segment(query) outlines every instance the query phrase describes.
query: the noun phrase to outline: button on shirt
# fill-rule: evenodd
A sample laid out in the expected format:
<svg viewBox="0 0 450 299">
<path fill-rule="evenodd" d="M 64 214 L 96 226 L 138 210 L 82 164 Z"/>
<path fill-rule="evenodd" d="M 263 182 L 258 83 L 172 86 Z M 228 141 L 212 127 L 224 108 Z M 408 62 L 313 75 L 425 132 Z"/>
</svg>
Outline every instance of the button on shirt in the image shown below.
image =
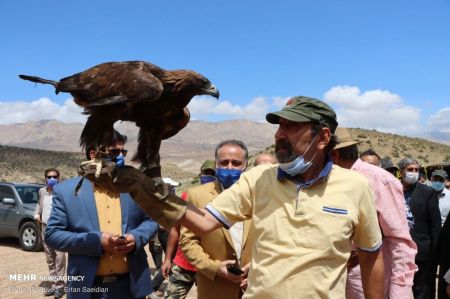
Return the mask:
<svg viewBox="0 0 450 299">
<path fill-rule="evenodd" d="M 100 230 L 102 232 L 110 233 L 114 235 L 122 235 L 122 215 L 119 194 L 117 193 L 111 192 L 96 188 L 94 192 Z M 109 275 L 129 272 L 129 268 L 126 254 L 115 254 L 105 253 L 100 259 L 96 275 Z"/>
</svg>

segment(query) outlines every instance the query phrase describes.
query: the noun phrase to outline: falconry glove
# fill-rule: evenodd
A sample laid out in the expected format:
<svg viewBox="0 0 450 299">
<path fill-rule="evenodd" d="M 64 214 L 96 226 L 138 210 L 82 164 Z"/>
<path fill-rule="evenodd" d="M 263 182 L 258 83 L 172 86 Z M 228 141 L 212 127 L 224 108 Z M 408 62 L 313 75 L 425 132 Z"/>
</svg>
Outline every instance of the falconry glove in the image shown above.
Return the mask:
<svg viewBox="0 0 450 299">
<path fill-rule="evenodd" d="M 140 171 L 130 166 L 124 167 L 116 167 L 113 173 L 113 182 L 116 189 L 122 193 L 129 193 L 135 202 L 142 208 L 145 213 L 166 228 L 171 228 L 186 213 L 187 207 L 187 203 L 180 198 L 170 192 L 170 186 L 162 181 L 161 178 L 151 178 Z"/>
</svg>

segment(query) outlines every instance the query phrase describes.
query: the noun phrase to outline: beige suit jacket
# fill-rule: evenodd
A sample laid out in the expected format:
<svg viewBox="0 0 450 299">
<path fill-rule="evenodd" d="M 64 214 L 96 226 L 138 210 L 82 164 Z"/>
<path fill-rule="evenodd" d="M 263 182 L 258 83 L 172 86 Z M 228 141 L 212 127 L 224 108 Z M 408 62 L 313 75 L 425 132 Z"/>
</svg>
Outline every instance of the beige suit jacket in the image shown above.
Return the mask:
<svg viewBox="0 0 450 299">
<path fill-rule="evenodd" d="M 193 232 L 182 226 L 180 238 L 180 245 L 187 259 L 198 269 L 197 280 L 197 285 L 198 299 L 227 299 L 240 298 L 242 295 L 239 285 L 226 280 L 216 275 L 220 262 L 226 260 L 234 260 L 235 251 L 231 236 L 227 229 L 223 228 L 217 229 L 203 236 L 196 236 Z M 221 191 L 220 183 L 212 182 L 192 188 L 187 193 L 187 201 L 195 205 L 200 208 L 203 208 L 217 196 Z M 243 235 L 240 265 L 242 267 L 251 261 L 251 253 L 254 234 L 249 233 L 251 220 L 246 220 L 243 225 Z"/>
</svg>

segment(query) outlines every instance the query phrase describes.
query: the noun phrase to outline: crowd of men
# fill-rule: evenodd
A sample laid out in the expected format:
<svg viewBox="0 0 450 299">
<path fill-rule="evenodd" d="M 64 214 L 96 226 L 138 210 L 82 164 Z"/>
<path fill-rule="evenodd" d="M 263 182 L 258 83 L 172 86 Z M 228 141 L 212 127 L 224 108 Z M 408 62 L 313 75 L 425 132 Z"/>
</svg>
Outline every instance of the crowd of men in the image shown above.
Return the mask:
<svg viewBox="0 0 450 299">
<path fill-rule="evenodd" d="M 429 181 L 419 182 L 420 164 L 412 157 L 403 158 L 397 167 L 371 150 L 359 154 L 358 143 L 347 129 L 339 127 L 334 110 L 321 100 L 301 96 L 290 99 L 281 111 L 266 114 L 267 122 L 279 125 L 275 137 L 275 154 L 258 154 L 250 168 L 248 147 L 238 139 L 224 140 L 217 145 L 213 160 L 205 161 L 200 169 L 199 184 L 176 197 L 173 184 L 170 192 L 162 192 L 156 182 L 133 167 L 125 167 L 126 137 L 116 132 L 112 144 L 105 145 L 112 167 L 108 166 L 106 178 L 96 179 L 89 169 L 80 168 L 81 176 L 58 183 L 59 173 L 55 168 L 45 171 L 47 186 L 42 190 L 35 218 L 41 223 L 45 238 L 45 250 L 50 273 L 61 273 L 65 266 L 64 252 L 68 252 L 67 275 L 84 275 L 83 281 L 67 281 L 67 285 L 55 284 L 45 293 L 59 299 L 67 292 L 67 298 L 184 298 L 196 282 L 198 298 L 386 298 L 397 299 L 424 298 L 450 298 L 450 221 L 447 216 L 450 209 L 450 192 L 447 187 L 448 175 L 443 169 L 433 171 Z M 152 282 L 144 247 L 157 233 L 165 255 Z M 86 149 L 87 159 L 96 158 L 95 148 Z M 163 278 L 169 278 L 164 292 L 158 292 Z M 438 289 L 434 288 L 437 274 L 439 282 Z"/>
</svg>

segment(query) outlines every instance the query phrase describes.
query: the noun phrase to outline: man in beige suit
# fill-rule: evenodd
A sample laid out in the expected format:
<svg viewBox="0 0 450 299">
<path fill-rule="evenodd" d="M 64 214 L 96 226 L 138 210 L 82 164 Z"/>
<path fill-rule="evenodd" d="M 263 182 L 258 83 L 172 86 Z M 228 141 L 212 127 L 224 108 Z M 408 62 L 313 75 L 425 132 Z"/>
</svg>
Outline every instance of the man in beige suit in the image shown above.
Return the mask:
<svg viewBox="0 0 450 299">
<path fill-rule="evenodd" d="M 229 229 L 219 228 L 203 236 L 197 236 L 191 231 L 182 226 L 180 240 L 180 245 L 186 257 L 198 269 L 197 280 L 198 299 L 226 299 L 241 298 L 243 293 L 240 285 L 247 274 L 251 259 L 251 233 L 249 236 L 250 220 L 238 222 Z M 237 140 L 227 140 L 222 142 L 216 147 L 215 156 L 217 170 L 216 174 L 218 181 L 209 183 L 190 189 L 187 194 L 187 201 L 192 203 L 198 207 L 203 208 L 208 204 L 224 190 L 228 188 L 239 179 L 240 174 L 247 168 L 248 152 L 244 143 Z M 240 268 L 245 272 L 240 275 L 231 273 L 227 268 L 233 265 Z"/>
</svg>

